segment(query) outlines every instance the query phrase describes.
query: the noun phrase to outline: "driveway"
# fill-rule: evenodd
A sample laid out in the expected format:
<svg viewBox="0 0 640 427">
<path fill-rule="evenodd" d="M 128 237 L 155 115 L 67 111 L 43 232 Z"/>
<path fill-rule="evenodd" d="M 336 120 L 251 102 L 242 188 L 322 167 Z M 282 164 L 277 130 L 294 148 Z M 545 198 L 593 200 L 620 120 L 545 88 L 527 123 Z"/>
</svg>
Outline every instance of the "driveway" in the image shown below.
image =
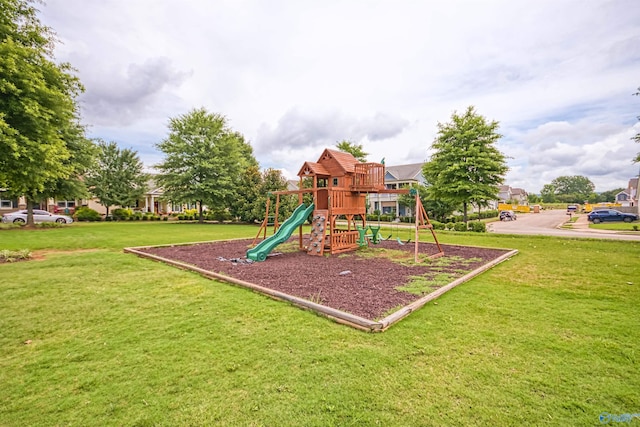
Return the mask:
<svg viewBox="0 0 640 427">
<path fill-rule="evenodd" d="M 590 229 L 586 214 L 578 214 L 579 219 L 572 224 L 571 228 L 560 228 L 569 218 L 564 210 L 544 210 L 539 213 L 519 214 L 516 221 L 498 221 L 487 224 L 487 231 L 492 233 L 505 234 L 542 235 L 554 236 L 587 238 L 608 239 L 640 241 L 640 233 L 636 234 L 626 234 L 615 231 Z"/>
</svg>

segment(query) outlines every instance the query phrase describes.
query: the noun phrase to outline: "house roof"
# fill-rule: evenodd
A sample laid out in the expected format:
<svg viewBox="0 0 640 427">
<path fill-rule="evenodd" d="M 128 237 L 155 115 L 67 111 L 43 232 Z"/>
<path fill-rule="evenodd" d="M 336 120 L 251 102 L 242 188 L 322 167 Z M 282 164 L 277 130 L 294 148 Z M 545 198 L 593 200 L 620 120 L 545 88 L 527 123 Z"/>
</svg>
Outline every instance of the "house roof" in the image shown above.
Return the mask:
<svg viewBox="0 0 640 427">
<path fill-rule="evenodd" d="M 413 180 L 417 180 L 418 175 L 420 175 L 422 171 L 422 167 L 425 163 L 414 163 L 416 164 L 411 164 L 392 166 L 385 166 L 386 173 L 391 175 L 394 179 L 400 181 Z"/>
<path fill-rule="evenodd" d="M 147 195 L 163 195 L 164 191 L 163 187 L 162 186 L 158 186 L 158 184 L 155 179 L 155 174 L 150 174 L 148 179 L 146 183 L 147 189 L 148 190 L 144 193 Z"/>
</svg>

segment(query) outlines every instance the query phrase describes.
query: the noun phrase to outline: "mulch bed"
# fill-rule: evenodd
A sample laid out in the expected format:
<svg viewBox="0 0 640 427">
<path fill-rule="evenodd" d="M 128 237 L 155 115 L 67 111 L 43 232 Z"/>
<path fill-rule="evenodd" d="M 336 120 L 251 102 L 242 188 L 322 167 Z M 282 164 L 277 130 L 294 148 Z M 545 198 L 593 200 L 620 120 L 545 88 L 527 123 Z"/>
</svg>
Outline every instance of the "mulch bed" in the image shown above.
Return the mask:
<svg viewBox="0 0 640 427">
<path fill-rule="evenodd" d="M 393 261 L 387 256 L 375 256 L 369 250 L 366 256 L 358 251 L 329 256 L 312 256 L 300 251 L 277 253 L 279 247 L 263 262 L 247 262 L 245 255 L 253 240 L 234 240 L 187 245 L 141 248 L 137 250 L 197 267 L 301 298 L 368 319 L 379 319 L 394 309 L 417 300 L 422 296 L 396 289 L 409 283 L 414 276 L 434 277 L 438 275 L 449 274 L 452 280 L 462 276 L 506 254 L 510 250 L 449 245 L 443 245 L 445 256 L 420 265 L 406 265 Z M 402 245 L 395 241 L 384 241 L 377 245 L 371 245 L 371 249 L 391 249 L 409 252 L 413 258 L 414 243 Z M 431 243 L 419 243 L 419 253 L 422 258 L 438 253 L 437 246 Z M 429 293 L 444 285 L 435 283 L 425 294 Z"/>
</svg>

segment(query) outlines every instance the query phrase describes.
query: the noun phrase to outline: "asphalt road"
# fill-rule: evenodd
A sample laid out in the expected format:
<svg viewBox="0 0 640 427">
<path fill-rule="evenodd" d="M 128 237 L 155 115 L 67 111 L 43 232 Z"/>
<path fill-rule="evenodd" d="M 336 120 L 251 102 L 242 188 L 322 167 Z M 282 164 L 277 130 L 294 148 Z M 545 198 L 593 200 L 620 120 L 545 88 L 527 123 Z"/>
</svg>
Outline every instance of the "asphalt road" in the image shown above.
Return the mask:
<svg viewBox="0 0 640 427">
<path fill-rule="evenodd" d="M 578 215 L 579 219 L 569 228 L 559 228 L 568 220 L 568 216 L 564 210 L 545 210 L 538 213 L 518 214 L 516 221 L 498 221 L 487 224 L 487 231 L 492 233 L 505 234 L 542 235 L 569 237 L 607 239 L 640 241 L 640 233 L 636 234 L 626 234 L 619 232 L 604 230 L 597 230 L 589 229 L 586 213 Z"/>
</svg>

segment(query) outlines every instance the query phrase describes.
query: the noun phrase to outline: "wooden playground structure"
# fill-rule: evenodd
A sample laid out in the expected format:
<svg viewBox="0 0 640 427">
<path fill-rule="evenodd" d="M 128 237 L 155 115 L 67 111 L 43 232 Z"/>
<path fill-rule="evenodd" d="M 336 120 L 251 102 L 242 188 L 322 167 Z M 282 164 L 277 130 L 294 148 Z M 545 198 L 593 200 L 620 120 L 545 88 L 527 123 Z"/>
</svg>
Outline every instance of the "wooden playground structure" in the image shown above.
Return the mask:
<svg viewBox="0 0 640 427">
<path fill-rule="evenodd" d="M 310 255 L 321 256 L 326 253 L 337 254 L 355 250 L 372 242 L 377 244 L 380 238 L 380 225 L 367 225 L 367 196 L 371 194 L 391 193 L 400 194 L 410 194 L 409 189 L 387 189 L 384 184 L 385 172 L 385 164 L 370 162 L 362 163 L 349 153 L 329 149 L 325 149 L 317 162 L 305 162 L 299 170 L 299 190 L 281 191 L 273 192 L 276 196 L 275 212 L 273 225 L 275 234 L 280 226 L 277 219 L 281 195 L 298 195 L 299 208 L 303 206 L 304 194 L 311 194 L 313 210 L 312 215 L 311 230 L 306 242 L 303 238 L 302 225 L 308 217 L 301 217 L 295 224 L 299 230 L 299 248 Z M 418 232 L 423 228 L 431 231 L 439 252 L 431 257 L 435 257 L 444 255 L 428 217 L 419 197 L 415 191 L 416 202 L 415 215 L 415 257 L 418 262 Z M 254 240 L 254 246 L 261 235 L 267 240 L 267 229 L 269 225 L 270 199 L 267 199 L 265 218 Z M 306 182 L 309 188 L 303 188 Z"/>
</svg>

